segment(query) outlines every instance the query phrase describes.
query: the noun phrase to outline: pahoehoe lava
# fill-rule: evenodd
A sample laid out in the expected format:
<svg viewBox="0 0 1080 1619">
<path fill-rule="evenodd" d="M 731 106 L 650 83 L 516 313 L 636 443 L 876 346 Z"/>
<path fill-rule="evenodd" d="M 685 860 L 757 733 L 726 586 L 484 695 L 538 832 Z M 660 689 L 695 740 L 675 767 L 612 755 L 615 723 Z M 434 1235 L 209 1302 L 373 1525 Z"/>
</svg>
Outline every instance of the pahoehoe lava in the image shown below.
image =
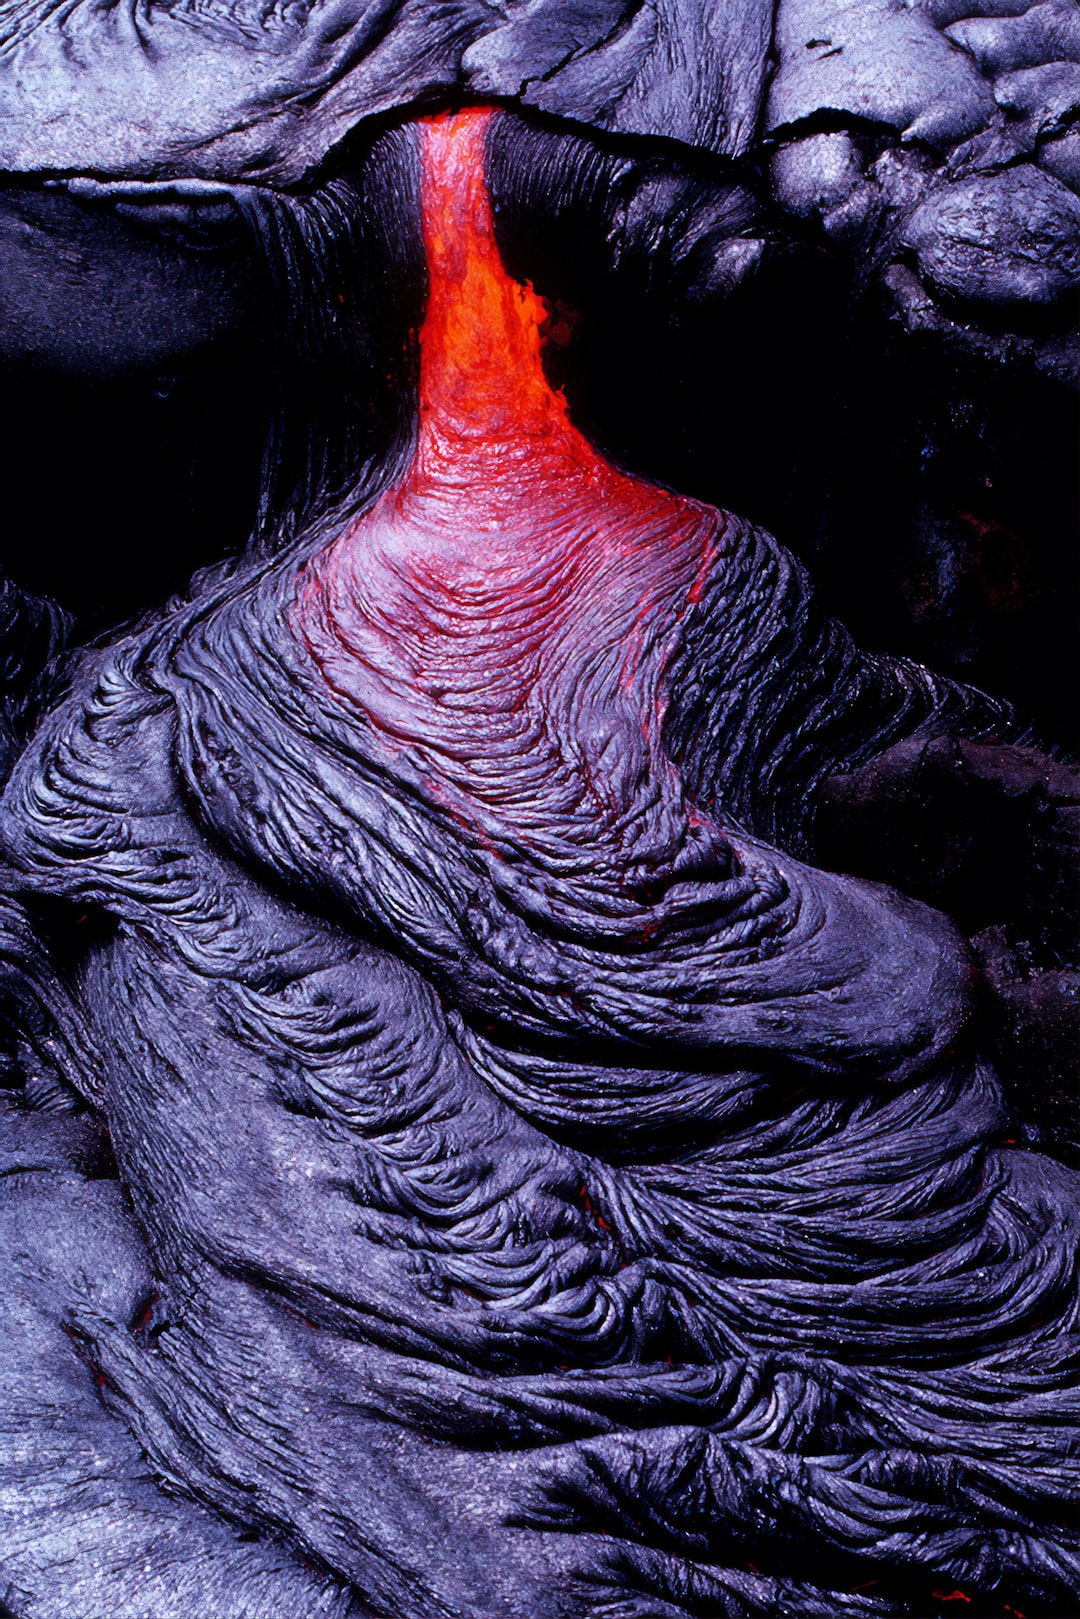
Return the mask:
<svg viewBox="0 0 1080 1619">
<path fill-rule="evenodd" d="M 578 430 L 544 371 L 545 301 L 503 268 L 484 173 L 493 114 L 474 108 L 408 125 L 378 148 L 427 265 L 413 425 L 370 488 L 275 552 L 205 576 L 192 598 L 89 653 L 14 768 L 1 804 L 6 950 L 60 1076 L 104 1119 L 121 1183 L 87 1166 L 91 1125 L 55 1118 L 39 1149 L 61 1164 L 54 1192 L 12 1202 L 8 1291 L 22 1301 L 17 1396 L 4 1419 L 5 1483 L 23 1478 L 26 1533 L 8 1558 L 13 1611 L 41 1573 L 40 1541 L 76 1533 L 57 1508 L 57 1480 L 84 1478 L 81 1509 L 118 1580 L 113 1614 L 468 1616 L 923 1615 L 955 1590 L 982 1612 L 1060 1613 L 1080 1588 L 1075 1391 L 1077 1204 L 1070 1170 L 1003 1142 L 1006 1109 L 979 1037 L 971 953 L 949 919 L 891 889 L 813 866 L 808 807 L 818 785 L 908 737 L 1017 735 L 1006 706 L 904 661 L 864 653 L 818 608 L 803 570 L 767 533 L 610 465 Z M 173 1583 L 149 1611 L 121 1571 L 165 1539 Z M 28 1615 L 90 1612 L 76 1567 Z"/>
</svg>

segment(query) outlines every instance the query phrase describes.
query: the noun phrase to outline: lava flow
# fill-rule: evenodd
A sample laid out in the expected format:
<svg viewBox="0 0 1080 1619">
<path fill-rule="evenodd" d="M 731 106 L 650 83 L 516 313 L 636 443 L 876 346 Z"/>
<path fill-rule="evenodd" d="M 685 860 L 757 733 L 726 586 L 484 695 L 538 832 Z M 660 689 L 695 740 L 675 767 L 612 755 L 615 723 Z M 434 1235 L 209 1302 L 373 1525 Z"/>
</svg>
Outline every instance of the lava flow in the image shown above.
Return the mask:
<svg viewBox="0 0 1080 1619">
<path fill-rule="evenodd" d="M 675 872 L 702 822 L 684 804 L 680 782 L 661 745 L 666 667 L 723 546 L 723 517 L 714 510 L 622 472 L 605 460 L 570 422 L 564 397 L 549 384 L 541 361 L 545 301 L 506 273 L 496 242 L 483 162 L 490 109 L 473 109 L 420 124 L 422 226 L 430 289 L 420 343 L 419 421 L 415 454 L 404 477 L 310 564 L 302 578 L 294 625 L 332 690 L 365 718 L 372 747 L 489 848 L 495 842 L 542 861 L 552 876 L 573 868 L 589 888 L 626 889 Z M 586 877 L 579 859 L 584 844 L 591 853 Z"/>
</svg>

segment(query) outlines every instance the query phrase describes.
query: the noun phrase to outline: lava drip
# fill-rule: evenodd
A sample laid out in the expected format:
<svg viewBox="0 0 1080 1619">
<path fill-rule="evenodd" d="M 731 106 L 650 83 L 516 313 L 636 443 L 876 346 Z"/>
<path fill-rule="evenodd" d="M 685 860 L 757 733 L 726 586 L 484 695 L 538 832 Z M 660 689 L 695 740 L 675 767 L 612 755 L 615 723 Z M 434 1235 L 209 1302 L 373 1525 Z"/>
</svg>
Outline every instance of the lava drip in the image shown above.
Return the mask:
<svg viewBox="0 0 1080 1619">
<path fill-rule="evenodd" d="M 420 124 L 422 224 L 430 291 L 420 341 L 419 420 L 415 452 L 404 476 L 309 565 L 301 580 L 294 626 L 334 694 L 365 720 L 371 748 L 479 847 L 512 866 L 527 888 L 543 887 L 547 905 L 592 927 L 638 929 L 659 894 L 675 900 L 683 879 L 721 876 L 729 858 L 724 838 L 686 801 L 678 774 L 663 750 L 661 734 L 668 697 L 664 674 L 724 545 L 724 516 L 611 466 L 570 422 L 565 398 L 547 381 L 542 360 L 545 300 L 506 273 L 496 242 L 484 163 L 490 108 L 431 118 Z"/>
</svg>

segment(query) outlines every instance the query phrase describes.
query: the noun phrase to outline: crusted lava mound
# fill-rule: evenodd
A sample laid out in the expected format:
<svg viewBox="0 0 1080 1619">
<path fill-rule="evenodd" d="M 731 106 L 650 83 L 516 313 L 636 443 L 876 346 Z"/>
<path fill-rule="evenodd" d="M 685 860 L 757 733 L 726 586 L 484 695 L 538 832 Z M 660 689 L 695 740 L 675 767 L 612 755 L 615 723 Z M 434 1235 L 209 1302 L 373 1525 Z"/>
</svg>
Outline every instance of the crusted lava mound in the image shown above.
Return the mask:
<svg viewBox="0 0 1080 1619">
<path fill-rule="evenodd" d="M 1061 1612 L 1080 1585 L 1075 1499 L 1076 1178 L 1060 1164 L 1007 1145 L 1000 1086 L 979 1050 L 974 960 L 946 917 L 892 890 L 808 865 L 809 800 L 821 782 L 912 736 L 1008 737 L 1013 722 L 1001 705 L 903 662 L 865 655 L 815 605 L 804 573 L 772 539 L 736 518 L 615 469 L 578 433 L 543 368 L 546 305 L 502 267 L 484 175 L 490 114 L 477 108 L 387 138 L 395 185 L 422 238 L 428 275 L 414 436 L 355 508 L 229 573 L 109 648 L 91 653 L 15 768 L 0 809 L 10 958 L 19 964 L 27 1025 L 92 1111 L 83 1124 L 12 1117 L 14 1166 L 52 1172 L 10 1194 L 5 1291 L 21 1327 L 5 1349 L 19 1393 L 2 1425 L 2 1486 L 22 1514 L 1 1561 L 15 1613 L 137 1615 L 608 1616 L 883 1614 Z M 106 1125 L 121 1184 L 90 1162 L 95 1119 Z"/>
</svg>

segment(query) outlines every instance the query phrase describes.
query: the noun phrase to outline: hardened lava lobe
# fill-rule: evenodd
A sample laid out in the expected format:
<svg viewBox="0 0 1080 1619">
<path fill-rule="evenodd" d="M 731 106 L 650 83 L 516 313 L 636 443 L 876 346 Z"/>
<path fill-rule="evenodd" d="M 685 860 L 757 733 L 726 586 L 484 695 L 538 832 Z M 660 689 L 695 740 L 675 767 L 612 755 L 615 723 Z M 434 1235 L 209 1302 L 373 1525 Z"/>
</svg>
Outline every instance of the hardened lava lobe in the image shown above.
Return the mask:
<svg viewBox="0 0 1080 1619">
<path fill-rule="evenodd" d="M 979 1042 L 973 961 L 949 920 L 893 890 L 806 863 L 808 798 L 821 782 L 912 736 L 1008 737 L 1003 706 L 908 663 L 865 654 L 816 606 L 805 575 L 768 534 L 612 467 L 577 431 L 543 370 L 544 302 L 502 266 L 485 181 L 487 110 L 425 120 L 382 145 L 400 195 L 416 201 L 427 272 L 415 435 L 375 492 L 278 552 L 207 580 L 196 597 L 91 654 L 16 766 L 0 807 L 10 951 L 59 1073 L 92 1105 L 85 1121 L 43 1117 L 36 1181 L 18 1178 L 5 1205 L 15 1401 L 3 1419 L 4 1502 L 19 1498 L 1 1561 L 13 1611 L 75 1618 L 106 1593 L 112 1615 L 450 1616 L 924 1615 L 962 1597 L 979 1614 L 1062 1612 L 1077 1591 L 1075 1387 L 1076 1178 L 1054 1162 L 1003 1144 L 1006 1111 Z M 121 1183 L 108 1175 L 100 1117 Z"/>
</svg>

